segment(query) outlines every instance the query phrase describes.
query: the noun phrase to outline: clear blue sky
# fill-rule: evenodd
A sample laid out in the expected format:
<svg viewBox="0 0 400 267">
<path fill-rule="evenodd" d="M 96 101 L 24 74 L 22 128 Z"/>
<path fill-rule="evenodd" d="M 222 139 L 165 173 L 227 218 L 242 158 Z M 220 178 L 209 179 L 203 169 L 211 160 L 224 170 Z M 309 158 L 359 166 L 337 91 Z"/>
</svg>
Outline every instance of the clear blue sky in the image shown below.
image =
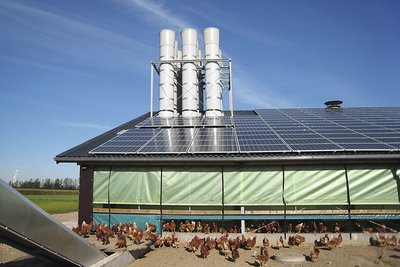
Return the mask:
<svg viewBox="0 0 400 267">
<path fill-rule="evenodd" d="M 0 0 L 0 127 L 0 178 L 10 180 L 15 169 L 20 168 L 19 179 L 78 177 L 78 167 L 73 164 L 55 164 L 53 156 L 146 112 L 149 111 L 149 61 L 158 59 L 158 32 L 165 27 L 178 31 L 185 27 L 193 27 L 199 30 L 212 25 L 221 29 L 221 46 L 224 56 L 233 58 L 234 105 L 236 109 L 299 107 L 322 107 L 325 100 L 342 99 L 345 106 L 400 106 L 400 0 L 289 1 L 192 1 L 156 1 L 122 0 L 87 1 L 44 0 L 26 1 Z"/>
</svg>

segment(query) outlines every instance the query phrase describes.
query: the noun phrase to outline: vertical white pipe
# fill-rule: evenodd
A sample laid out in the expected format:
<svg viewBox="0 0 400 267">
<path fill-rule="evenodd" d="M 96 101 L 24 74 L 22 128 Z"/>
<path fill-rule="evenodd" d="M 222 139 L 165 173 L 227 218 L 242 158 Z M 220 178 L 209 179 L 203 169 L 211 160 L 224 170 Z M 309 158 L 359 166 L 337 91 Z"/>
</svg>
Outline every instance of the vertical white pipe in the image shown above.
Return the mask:
<svg viewBox="0 0 400 267">
<path fill-rule="evenodd" d="M 198 89 L 197 68 L 196 63 L 192 62 L 185 62 L 182 66 L 182 117 L 194 117 L 199 115 L 198 108 Z M 183 56 L 182 60 L 190 60 L 197 59 L 198 55 L 198 48 L 197 33 L 195 29 L 188 28 L 181 31 L 182 44 Z"/>
<path fill-rule="evenodd" d="M 233 94 L 232 77 L 232 62 L 230 58 L 229 61 L 229 98 L 230 108 L 231 116 L 233 116 Z"/>
<path fill-rule="evenodd" d="M 175 117 L 178 116 L 178 99 L 177 90 L 178 86 L 177 82 L 177 75 L 178 75 L 177 71 L 179 64 L 174 64 L 175 71 L 174 72 L 174 115 Z M 175 40 L 174 51 L 174 58 L 177 59 L 178 57 L 178 42 L 179 41 Z"/>
<path fill-rule="evenodd" d="M 150 65 L 151 69 L 150 76 L 151 74 L 150 80 L 151 78 L 150 88 L 151 86 L 150 91 L 150 117 L 153 117 L 153 89 L 154 91 L 153 86 L 153 65 L 152 63 Z"/>
<path fill-rule="evenodd" d="M 198 68 L 199 66 L 198 75 L 198 106 L 199 114 L 200 116 L 202 111 L 203 112 L 205 108 L 204 103 L 203 89 L 202 72 L 203 64 L 202 62 L 198 62 Z M 198 53 L 198 59 L 203 59 L 202 51 L 199 48 Z"/>
<path fill-rule="evenodd" d="M 172 63 L 160 63 L 160 85 L 159 108 L 160 109 L 159 116 L 162 117 L 174 117 L 174 75 L 175 77 L 174 67 Z M 176 39 L 174 30 L 165 29 L 160 32 L 160 61 L 164 61 L 173 60 L 175 57 L 175 41 Z"/>
<path fill-rule="evenodd" d="M 205 65 L 205 77 L 206 99 L 206 117 L 216 117 L 223 116 L 222 107 L 222 85 L 220 77 L 220 63 L 217 61 L 208 61 Z M 216 59 L 220 59 L 219 38 L 219 29 L 212 27 L 206 28 L 203 32 L 204 38 L 205 54 L 205 58 L 209 60 Z"/>
</svg>

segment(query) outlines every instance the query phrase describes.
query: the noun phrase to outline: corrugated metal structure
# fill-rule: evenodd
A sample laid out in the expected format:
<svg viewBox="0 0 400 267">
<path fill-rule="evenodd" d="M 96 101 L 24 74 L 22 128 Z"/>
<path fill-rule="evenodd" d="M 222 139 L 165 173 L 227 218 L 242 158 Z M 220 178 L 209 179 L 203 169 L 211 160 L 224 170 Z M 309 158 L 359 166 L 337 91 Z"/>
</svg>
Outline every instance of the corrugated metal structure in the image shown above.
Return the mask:
<svg viewBox="0 0 400 267">
<path fill-rule="evenodd" d="M 400 219 L 400 108 L 370 108 L 272 109 L 237 111 L 219 118 L 209 118 L 205 116 L 189 118 L 178 117 L 172 118 L 144 115 L 56 156 L 56 162 L 77 162 L 81 167 L 79 221 L 89 221 L 93 218 L 98 222 L 116 223 L 122 221 L 135 221 L 140 226 L 147 222 L 158 223 L 166 219 L 241 220 L 306 219 L 310 220 L 389 219 Z"/>
</svg>

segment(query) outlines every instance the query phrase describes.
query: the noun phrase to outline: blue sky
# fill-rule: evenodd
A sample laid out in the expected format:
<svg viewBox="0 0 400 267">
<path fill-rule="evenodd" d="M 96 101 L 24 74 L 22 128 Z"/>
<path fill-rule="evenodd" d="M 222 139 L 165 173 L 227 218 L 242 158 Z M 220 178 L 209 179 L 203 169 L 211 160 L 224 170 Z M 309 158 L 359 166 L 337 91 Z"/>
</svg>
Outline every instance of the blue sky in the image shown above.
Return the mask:
<svg viewBox="0 0 400 267">
<path fill-rule="evenodd" d="M 342 99 L 345 106 L 399 106 L 400 90 L 400 1 L 357 0 L 347 1 L 229 1 L 153 1 L 131 0 L 79 1 L 41 0 L 31 1 L 1 0 L 0 5 L 0 126 L 0 179 L 10 180 L 15 169 L 19 168 L 19 179 L 36 178 L 79 177 L 78 167 L 73 164 L 57 164 L 52 160 L 55 155 L 142 114 L 149 111 L 150 61 L 158 59 L 158 34 L 161 29 L 170 28 L 178 32 L 185 27 L 195 27 L 200 33 L 205 27 L 214 26 L 221 29 L 221 46 L 224 56 L 233 58 L 234 109 L 301 107 L 322 107 L 325 100 Z"/>
</svg>

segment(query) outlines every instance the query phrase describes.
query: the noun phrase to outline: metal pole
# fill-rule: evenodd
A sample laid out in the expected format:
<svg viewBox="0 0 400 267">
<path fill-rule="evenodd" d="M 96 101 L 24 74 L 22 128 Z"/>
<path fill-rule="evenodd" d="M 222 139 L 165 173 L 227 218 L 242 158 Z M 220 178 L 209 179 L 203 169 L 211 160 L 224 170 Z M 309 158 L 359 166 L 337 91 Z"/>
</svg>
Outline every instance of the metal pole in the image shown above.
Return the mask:
<svg viewBox="0 0 400 267">
<path fill-rule="evenodd" d="M 346 180 L 347 198 L 347 202 L 348 216 L 351 229 L 350 230 L 349 237 L 350 235 L 350 241 L 352 238 L 352 232 L 354 229 L 353 223 L 351 217 L 351 204 L 350 195 L 349 184 L 348 175 L 347 164 L 345 164 L 345 176 Z"/>
<path fill-rule="evenodd" d="M 153 67 L 153 63 L 150 64 L 151 70 L 151 79 L 150 88 L 151 86 L 150 91 L 150 117 L 153 117 L 153 70 L 154 72 Z"/>
<path fill-rule="evenodd" d="M 285 183 L 285 168 L 283 164 L 282 167 L 282 176 L 283 180 L 282 187 L 282 200 L 284 204 L 284 237 L 286 240 L 287 230 L 287 220 L 286 215 L 287 211 L 286 202 L 284 197 Z"/>
<path fill-rule="evenodd" d="M 245 220 L 242 219 L 241 222 L 241 233 L 244 234 L 245 234 Z M 241 206 L 241 214 L 243 215 L 245 212 L 244 206 Z"/>
<path fill-rule="evenodd" d="M 229 101 L 231 116 L 233 116 L 233 95 L 232 78 L 232 63 L 230 58 L 229 60 Z"/>
<path fill-rule="evenodd" d="M 222 233 L 224 232 L 224 171 L 223 167 L 221 167 L 222 185 L 222 230 L 223 228 Z"/>
<path fill-rule="evenodd" d="M 108 200 L 108 226 L 111 227 L 111 222 L 110 205 L 110 179 L 112 170 L 112 166 L 110 166 L 109 169 L 108 186 L 108 192 L 107 196 Z"/>
<path fill-rule="evenodd" d="M 160 183 L 160 234 L 162 238 L 163 232 L 163 227 L 162 229 L 163 219 L 163 214 L 162 197 L 162 188 L 163 172 L 163 167 L 161 166 Z"/>
</svg>

